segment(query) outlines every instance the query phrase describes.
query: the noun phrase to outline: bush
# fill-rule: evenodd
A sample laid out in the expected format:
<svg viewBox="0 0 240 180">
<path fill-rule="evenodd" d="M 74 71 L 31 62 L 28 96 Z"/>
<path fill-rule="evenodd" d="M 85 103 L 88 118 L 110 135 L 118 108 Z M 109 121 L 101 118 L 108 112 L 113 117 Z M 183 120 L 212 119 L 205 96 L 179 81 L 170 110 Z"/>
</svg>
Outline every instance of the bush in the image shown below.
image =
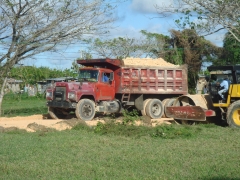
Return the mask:
<svg viewBox="0 0 240 180">
<path fill-rule="evenodd" d="M 132 123 L 132 124 L 137 120 L 139 120 L 139 115 L 137 114 L 139 114 L 137 110 L 135 109 L 131 110 L 133 111 L 126 111 L 128 110 L 123 111 L 123 124 L 125 124 Z"/>
<path fill-rule="evenodd" d="M 97 126 L 93 128 L 88 127 L 84 125 L 78 125 L 73 128 L 73 130 L 84 130 L 96 133 L 96 134 L 105 135 L 114 135 L 118 136 L 135 137 L 141 137 L 146 136 L 154 138 L 168 139 L 185 138 L 192 138 L 199 134 L 201 131 L 202 133 L 202 127 L 198 126 L 192 127 L 194 126 L 189 126 L 169 125 L 164 125 L 155 127 L 141 126 L 136 126 L 131 124 L 117 123 L 113 122 L 105 123 L 98 122 Z"/>
</svg>

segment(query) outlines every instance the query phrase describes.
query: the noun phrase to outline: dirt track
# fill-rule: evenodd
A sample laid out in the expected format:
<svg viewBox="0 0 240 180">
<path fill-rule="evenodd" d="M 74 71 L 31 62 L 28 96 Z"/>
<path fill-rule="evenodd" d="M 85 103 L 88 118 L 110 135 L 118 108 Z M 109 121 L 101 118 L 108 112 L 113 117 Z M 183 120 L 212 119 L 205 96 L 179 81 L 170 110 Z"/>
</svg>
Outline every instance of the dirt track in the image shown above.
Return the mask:
<svg viewBox="0 0 240 180">
<path fill-rule="evenodd" d="M 24 129 L 30 132 L 32 132 L 36 131 L 36 125 L 42 126 L 39 129 L 44 126 L 47 128 L 53 128 L 57 130 L 62 130 L 71 129 L 73 125 L 77 123 L 77 121 L 73 119 L 74 120 L 60 120 L 62 119 L 57 120 L 51 119 L 47 119 L 42 115 L 32 115 L 34 116 L 20 117 L 12 117 L 8 118 L 4 117 L 0 118 L 0 126 L 4 127 L 2 128 L 6 128 L 15 127 L 20 129 Z M 97 120 L 95 121 L 90 121 L 86 123 L 93 126 L 97 124 L 98 121 Z"/>
<path fill-rule="evenodd" d="M 4 117 L 0 118 L 0 127 L 5 128 L 13 128 L 24 129 L 28 131 L 29 132 L 35 132 L 36 130 L 40 130 L 48 128 L 52 128 L 58 130 L 63 130 L 70 129 L 76 124 L 80 122 L 80 121 L 76 119 L 62 120 L 46 119 L 46 117 L 42 115 L 32 115 L 34 116 L 20 117 L 14 117 L 8 118 Z M 163 118 L 159 120 L 150 120 L 149 123 L 150 125 L 155 126 L 164 123 L 168 124 L 171 119 Z M 102 119 L 96 118 L 95 120 L 83 122 L 90 126 L 96 126 L 98 122 L 106 122 Z M 140 122 L 141 121 L 137 122 L 136 121 L 136 125 L 139 125 L 143 123 L 142 121 Z"/>
</svg>

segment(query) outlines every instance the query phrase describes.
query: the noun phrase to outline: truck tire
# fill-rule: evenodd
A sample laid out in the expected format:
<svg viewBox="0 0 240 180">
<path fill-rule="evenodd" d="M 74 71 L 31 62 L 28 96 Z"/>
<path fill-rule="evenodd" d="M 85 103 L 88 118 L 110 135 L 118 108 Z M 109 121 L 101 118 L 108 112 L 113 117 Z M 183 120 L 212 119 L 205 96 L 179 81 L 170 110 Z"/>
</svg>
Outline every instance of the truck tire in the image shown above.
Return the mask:
<svg viewBox="0 0 240 180">
<path fill-rule="evenodd" d="M 62 111 L 58 108 L 50 107 L 48 107 L 48 112 L 51 118 L 54 119 L 65 119 L 67 117 L 66 113 L 62 113 L 64 112 Z"/>
<path fill-rule="evenodd" d="M 167 117 L 165 113 L 165 110 L 166 102 L 169 101 L 169 98 L 165 99 L 162 101 L 162 103 L 164 111 L 162 117 L 165 118 Z"/>
<path fill-rule="evenodd" d="M 142 116 L 146 116 L 146 109 L 147 103 L 152 99 L 145 99 L 143 102 L 143 110 L 141 110 L 141 112 Z"/>
<path fill-rule="evenodd" d="M 227 111 L 227 122 L 230 127 L 236 128 L 240 128 L 240 100 L 233 102 L 229 107 Z"/>
<path fill-rule="evenodd" d="M 152 99 L 147 103 L 146 110 L 146 114 L 153 119 L 160 119 L 162 116 L 164 112 L 163 106 L 161 101 L 158 99 Z"/>
<path fill-rule="evenodd" d="M 76 108 L 75 113 L 78 119 L 84 120 L 85 121 L 89 121 L 93 119 L 95 115 L 95 104 L 92 100 L 88 99 L 81 99 L 78 103 Z"/>
</svg>

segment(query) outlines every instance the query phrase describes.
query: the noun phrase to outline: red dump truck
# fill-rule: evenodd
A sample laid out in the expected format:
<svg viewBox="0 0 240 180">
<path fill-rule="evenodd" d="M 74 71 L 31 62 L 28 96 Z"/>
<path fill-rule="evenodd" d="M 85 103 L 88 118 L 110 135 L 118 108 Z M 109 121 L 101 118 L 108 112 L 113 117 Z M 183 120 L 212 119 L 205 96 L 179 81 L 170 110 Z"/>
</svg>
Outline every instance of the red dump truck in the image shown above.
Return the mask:
<svg viewBox="0 0 240 180">
<path fill-rule="evenodd" d="M 117 113 L 130 107 L 134 107 L 146 115 L 153 119 L 162 117 L 165 111 L 165 107 L 171 106 L 173 102 L 173 98 L 188 94 L 187 69 L 186 65 L 181 66 L 169 65 L 165 64 L 156 66 L 154 64 L 142 65 L 126 65 L 123 60 L 106 58 L 105 59 L 78 60 L 77 63 L 83 66 L 79 69 L 78 80 L 74 82 L 56 82 L 55 86 L 46 92 L 47 104 L 50 116 L 55 119 L 65 117 L 70 113 L 74 111 L 78 119 L 87 120 L 92 120 L 94 117 L 96 112 L 111 113 Z"/>
</svg>

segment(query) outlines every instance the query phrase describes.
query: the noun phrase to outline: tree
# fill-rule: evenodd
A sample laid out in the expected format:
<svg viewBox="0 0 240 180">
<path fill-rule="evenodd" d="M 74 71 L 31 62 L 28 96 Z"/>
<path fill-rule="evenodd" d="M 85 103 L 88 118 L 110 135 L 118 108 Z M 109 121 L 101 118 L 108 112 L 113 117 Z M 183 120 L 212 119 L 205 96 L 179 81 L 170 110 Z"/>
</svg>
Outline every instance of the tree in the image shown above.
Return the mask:
<svg viewBox="0 0 240 180">
<path fill-rule="evenodd" d="M 174 44 L 174 46 L 178 49 L 179 55 L 183 61 L 183 63 L 188 65 L 188 71 L 189 87 L 195 87 L 195 86 L 197 79 L 198 74 L 200 71 L 204 61 L 210 61 L 210 63 L 213 59 L 217 59 L 221 54 L 221 48 L 218 47 L 214 45 L 209 41 L 205 40 L 203 37 L 198 35 L 195 30 L 190 29 L 186 29 L 182 31 L 170 30 L 171 36 L 172 34 L 172 40 Z"/>
<path fill-rule="evenodd" d="M 43 81 L 47 79 L 48 78 L 67 77 L 74 77 L 76 76 L 76 72 L 71 69 L 66 69 L 62 70 L 56 69 L 51 69 L 47 67 L 43 67 L 25 66 L 20 66 L 18 67 L 13 67 L 10 72 L 9 77 L 14 78 L 18 80 L 20 79 L 26 84 L 31 84 L 31 85 L 35 84 L 39 81 Z"/>
<path fill-rule="evenodd" d="M 233 64 L 233 65 L 236 64 L 240 64 L 240 42 L 239 42 L 235 39 L 231 33 L 228 33 L 225 35 L 223 47 L 224 48 L 224 52 L 222 58 L 224 61 L 224 63 Z"/>
<path fill-rule="evenodd" d="M 218 58 L 221 54 L 221 49 L 214 45 L 209 41 L 205 40 L 204 37 L 198 35 L 196 31 L 191 29 L 186 29 L 182 31 L 170 30 L 171 36 L 167 36 L 160 34 L 147 32 L 142 30 L 141 32 L 143 36 L 139 39 L 118 37 L 118 38 L 101 41 L 100 39 L 96 39 L 92 42 L 90 42 L 90 49 L 94 50 L 97 55 L 103 57 L 117 58 L 136 57 L 140 57 L 145 56 L 155 58 L 162 58 L 168 62 L 180 65 L 184 64 L 188 64 L 189 74 L 189 87 L 194 87 L 197 80 L 198 73 L 200 72 L 202 66 L 205 61 L 211 61 Z"/>
<path fill-rule="evenodd" d="M 207 31 L 207 35 L 217 32 L 224 29 L 228 31 L 239 43 L 240 41 L 240 29 L 236 27 L 240 25 L 240 5 L 239 0 L 176 0 L 179 2 L 170 5 L 170 6 L 161 7 L 157 7 L 158 11 L 163 14 L 167 12 L 176 13 L 184 13 L 186 16 L 177 20 L 176 19 L 176 23 L 185 27 L 195 29 L 199 29 Z M 192 18 L 196 15 L 197 20 Z"/>
<path fill-rule="evenodd" d="M 89 52 L 98 56 L 103 57 L 117 58 L 122 59 L 128 57 L 151 57 L 156 58 L 165 56 L 163 52 L 166 47 L 165 47 L 168 42 L 167 42 L 170 38 L 161 34 L 146 32 L 148 31 L 141 31 L 142 35 L 142 36 L 138 38 L 119 37 L 117 38 L 111 39 L 101 40 L 97 38 L 92 41 L 92 40 L 87 41 L 88 44 L 89 42 Z"/>
<path fill-rule="evenodd" d="M 1 66 L 0 67 L 0 113 L 1 109 L 2 99 L 4 94 L 3 90 L 6 82 L 7 77 L 12 67 L 20 61 L 46 51 L 57 51 L 59 46 L 66 46 L 71 43 L 79 42 L 84 36 L 99 35 L 106 33 L 114 19 L 112 15 L 114 7 L 104 1 L 106 0 L 53 0 L 49 1 L 43 0 L 2 0 L 0 3 L 0 46 L 1 50 L 0 59 Z"/>
<path fill-rule="evenodd" d="M 181 54 L 181 50 L 178 49 L 172 37 L 156 33 L 151 33 L 143 30 L 141 31 L 144 36 L 146 36 L 146 40 L 147 38 L 149 42 L 154 42 L 153 44 L 149 43 L 149 47 L 146 51 L 150 51 L 146 53 L 151 54 L 151 56 L 159 58 L 159 57 L 164 59 L 168 62 L 175 64 L 182 65 L 183 63 L 183 57 L 179 54 Z"/>
<path fill-rule="evenodd" d="M 121 37 L 118 37 L 118 38 L 102 40 L 98 38 L 97 38 L 92 41 L 91 40 L 87 42 L 90 44 L 89 48 L 89 52 L 93 53 L 91 54 L 96 54 L 97 56 L 102 57 L 121 58 L 119 59 L 125 58 L 131 56 L 135 56 L 137 55 L 135 54 L 142 55 L 142 52 L 139 54 L 138 49 L 136 42 L 138 40 L 134 39 Z"/>
<path fill-rule="evenodd" d="M 77 73 L 79 69 L 79 64 L 77 64 L 77 60 L 74 60 L 72 63 L 71 70 L 75 73 Z"/>
</svg>

